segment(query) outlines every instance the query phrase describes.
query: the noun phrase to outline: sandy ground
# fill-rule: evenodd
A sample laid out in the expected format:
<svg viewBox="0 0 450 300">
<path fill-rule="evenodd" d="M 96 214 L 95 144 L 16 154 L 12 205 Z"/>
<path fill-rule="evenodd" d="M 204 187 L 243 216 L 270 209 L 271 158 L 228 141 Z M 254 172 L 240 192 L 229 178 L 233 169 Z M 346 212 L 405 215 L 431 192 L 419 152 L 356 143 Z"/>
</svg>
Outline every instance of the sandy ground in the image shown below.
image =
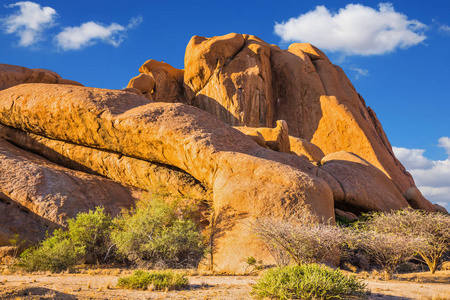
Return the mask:
<svg viewBox="0 0 450 300">
<path fill-rule="evenodd" d="M 44 275 L 0 275 L 0 299 L 79 299 L 124 299 L 128 300 L 141 299 L 253 299 L 250 294 L 253 285 L 259 277 L 252 276 L 189 276 L 190 290 L 164 292 L 126 290 L 114 288 L 120 275 L 84 274 L 48 274 Z M 450 271 L 440 271 L 433 279 L 427 278 L 420 274 L 403 276 L 415 281 L 423 281 L 446 282 L 444 283 L 416 282 L 395 280 L 389 281 L 384 281 L 372 279 L 365 279 L 371 292 L 369 299 L 397 300 L 402 299 L 428 299 L 437 300 L 450 299 Z"/>
</svg>

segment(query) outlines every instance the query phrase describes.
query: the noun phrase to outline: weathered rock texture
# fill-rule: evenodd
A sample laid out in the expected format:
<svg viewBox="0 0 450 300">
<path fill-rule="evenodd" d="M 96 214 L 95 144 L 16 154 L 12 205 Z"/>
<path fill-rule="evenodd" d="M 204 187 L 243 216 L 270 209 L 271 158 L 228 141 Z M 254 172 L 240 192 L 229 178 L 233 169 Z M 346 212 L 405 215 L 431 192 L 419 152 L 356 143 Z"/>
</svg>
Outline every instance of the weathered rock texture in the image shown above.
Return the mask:
<svg viewBox="0 0 450 300">
<path fill-rule="evenodd" d="M 190 175 L 174 167 L 146 161 L 106 151 L 103 151 L 66 142 L 51 139 L 0 124 L 0 137 L 23 148 L 36 153 L 60 165 L 76 170 L 88 173 L 104 176 L 124 184 L 140 188 L 149 191 L 155 191 L 159 190 L 177 195 L 206 200 L 211 197 L 210 193 L 197 181 Z"/>
<path fill-rule="evenodd" d="M 221 221 L 216 223 L 218 230 L 222 230 L 217 242 L 215 257 L 219 270 L 235 270 L 241 267 L 244 258 L 259 252 L 264 256 L 259 243 L 239 220 L 250 219 L 264 214 L 281 213 L 294 204 L 301 203 L 310 204 L 313 212 L 328 219 L 334 217 L 333 195 L 327 183 L 315 175 L 318 171 L 316 167 L 298 156 L 276 152 L 261 147 L 240 132 L 220 122 L 208 113 L 188 105 L 165 103 L 148 103 L 147 99 L 125 92 L 58 85 L 27 84 L 0 91 L 0 122 L 8 126 L 56 140 L 64 141 L 124 155 L 138 159 L 174 166 L 188 173 L 212 191 L 215 212 Z M 240 251 L 233 252 L 237 244 Z"/>
<path fill-rule="evenodd" d="M 58 227 L 57 224 L 51 222 L 41 217 L 20 205 L 5 195 L 4 193 L 0 192 L 0 247 L 10 245 L 10 239 L 14 238 L 15 235 L 18 235 L 20 241 L 26 243 L 26 247 L 37 243 L 44 238 L 47 231 L 51 232 L 54 228 Z M 2 255 L 0 252 L 0 259 Z"/>
<path fill-rule="evenodd" d="M 77 82 L 71 80 L 63 79 L 56 73 L 52 71 L 43 69 L 29 69 L 24 67 L 12 65 L 4 64 L 0 64 L 0 90 L 1 90 L 17 85 L 25 83 L 38 83 L 61 84 L 76 85 L 81 86 L 81 84 Z"/>
<path fill-rule="evenodd" d="M 67 169 L 50 162 L 36 155 L 17 148 L 4 140 L 0 138 L 0 192 L 26 210 L 46 220 L 43 224 L 53 228 L 64 225 L 67 217 L 73 218 L 81 211 L 93 210 L 98 206 L 103 206 L 106 212 L 112 215 L 117 215 L 122 207 L 131 207 L 136 200 L 131 191 L 117 183 L 104 178 Z M 24 218 L 19 214 L 13 214 L 19 218 Z"/>
<path fill-rule="evenodd" d="M 142 190 L 163 189 L 171 193 L 207 201 L 212 207 L 213 254 L 216 271 L 242 272 L 245 258 L 253 256 L 269 264 L 273 259 L 249 229 L 247 222 L 264 215 L 282 215 L 290 212 L 297 204 L 308 204 L 314 213 L 326 219 L 333 219 L 335 214 L 354 219 L 357 213 L 374 210 L 386 211 L 410 206 L 433 211 L 437 208 L 423 198 L 415 187 L 413 179 L 395 157 L 381 125 L 372 109 L 368 107 L 340 68 L 332 64 L 323 52 L 309 44 L 294 44 L 284 51 L 252 35 L 230 34 L 220 37 L 207 38 L 194 36 L 186 47 L 185 70 L 179 70 L 163 62 L 151 60 L 144 63 L 124 91 L 80 87 L 51 71 L 0 65 L 0 245 L 4 245 L 9 237 L 30 227 L 34 230 L 24 234 L 31 242 L 41 238 L 46 229 L 63 226 L 66 218 L 100 205 L 113 215 L 123 207 L 131 206 Z"/>
<path fill-rule="evenodd" d="M 323 52 L 309 44 L 292 44 L 288 50 L 281 50 L 276 46 L 270 45 L 256 37 L 232 33 L 224 36 L 209 38 L 194 36 L 190 41 L 186 49 L 184 82 L 187 103 L 194 105 L 216 116 L 225 123 L 235 126 L 264 127 L 275 127 L 275 120 L 286 120 L 292 136 L 302 138 L 316 145 L 326 154 L 343 150 L 357 154 L 381 170 L 389 176 L 402 194 L 414 184 L 412 177 L 395 157 L 381 125 L 372 109 L 368 108 L 340 67 L 332 64 Z"/>
</svg>

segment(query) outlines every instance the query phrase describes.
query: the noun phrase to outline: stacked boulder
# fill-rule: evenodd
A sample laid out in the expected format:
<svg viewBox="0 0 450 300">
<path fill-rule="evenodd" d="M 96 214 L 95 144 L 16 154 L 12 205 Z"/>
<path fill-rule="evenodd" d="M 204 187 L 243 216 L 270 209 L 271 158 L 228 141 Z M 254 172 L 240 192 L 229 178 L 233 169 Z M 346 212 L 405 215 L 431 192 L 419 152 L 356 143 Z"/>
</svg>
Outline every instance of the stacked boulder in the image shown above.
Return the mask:
<svg viewBox="0 0 450 300">
<path fill-rule="evenodd" d="M 82 87 L 73 82 L 61 79 L 56 73 L 6 65 L 0 68 L 0 197 L 0 246 L 7 246 L 9 238 L 16 232 L 31 242 L 40 240 L 48 229 L 64 226 L 67 218 L 100 205 L 113 216 L 123 207 L 130 207 L 146 191 L 162 189 L 172 194 L 187 196 L 208 204 L 213 211 L 214 236 L 213 253 L 216 271 L 241 272 L 246 257 L 253 256 L 270 264 L 272 258 L 248 228 L 248 223 L 261 216 L 278 216 L 288 214 L 299 205 L 308 205 L 313 213 L 327 220 L 334 220 L 335 214 L 355 218 L 359 213 L 373 210 L 382 211 L 411 207 L 434 211 L 435 207 L 419 193 L 410 175 L 396 158 L 375 113 L 368 107 L 340 68 L 332 64 L 323 52 L 309 44 L 293 44 L 286 51 L 250 35 L 229 34 L 221 37 L 206 38 L 194 36 L 187 46 L 184 71 L 154 60 L 146 61 L 124 91 Z M 26 228 L 31 226 L 34 231 L 27 235 Z"/>
</svg>

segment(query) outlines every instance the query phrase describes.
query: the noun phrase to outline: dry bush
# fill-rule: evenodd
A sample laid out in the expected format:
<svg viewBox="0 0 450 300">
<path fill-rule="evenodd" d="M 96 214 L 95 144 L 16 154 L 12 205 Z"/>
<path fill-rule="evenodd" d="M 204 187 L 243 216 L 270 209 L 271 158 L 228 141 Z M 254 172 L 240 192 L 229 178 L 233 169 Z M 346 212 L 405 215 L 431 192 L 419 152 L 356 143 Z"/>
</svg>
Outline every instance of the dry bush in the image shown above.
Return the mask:
<svg viewBox="0 0 450 300">
<path fill-rule="evenodd" d="M 367 230 L 375 231 L 379 233 L 384 233 L 395 234 L 404 236 L 419 237 L 425 240 L 425 245 L 417 246 L 416 253 L 420 255 L 429 268 L 432 274 L 435 272 L 441 258 L 446 252 L 450 251 L 450 216 L 442 213 L 433 213 L 409 209 L 386 213 L 376 213 L 369 215 L 367 220 L 358 224 L 358 227 Z"/>
<path fill-rule="evenodd" d="M 265 243 L 279 266 L 283 266 L 288 264 L 287 255 L 299 265 L 301 264 L 316 263 L 327 261 L 335 261 L 339 259 L 341 254 L 340 249 L 346 238 L 346 232 L 342 228 L 331 225 L 330 222 L 320 222 L 319 218 L 312 214 L 308 206 L 302 206 L 297 208 L 293 214 L 286 218 L 266 217 L 257 219 L 251 226 L 253 230 Z"/>
<path fill-rule="evenodd" d="M 412 257 L 418 249 L 424 248 L 424 239 L 420 237 L 405 236 L 389 233 L 382 233 L 374 231 L 362 231 L 356 233 L 354 237 L 355 239 L 353 245 L 365 252 L 373 261 L 380 265 L 385 273 L 385 278 L 387 279 L 391 278 L 396 268 L 401 264 Z"/>
</svg>

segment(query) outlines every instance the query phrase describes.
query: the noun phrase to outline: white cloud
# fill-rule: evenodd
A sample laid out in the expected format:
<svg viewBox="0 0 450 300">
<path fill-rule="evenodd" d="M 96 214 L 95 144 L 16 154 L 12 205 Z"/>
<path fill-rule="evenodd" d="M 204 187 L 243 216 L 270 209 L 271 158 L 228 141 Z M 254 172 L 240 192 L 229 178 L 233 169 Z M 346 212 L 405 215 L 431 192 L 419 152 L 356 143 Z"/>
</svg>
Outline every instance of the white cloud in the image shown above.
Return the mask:
<svg viewBox="0 0 450 300">
<path fill-rule="evenodd" d="M 131 29 L 136 27 L 140 25 L 143 21 L 143 20 L 142 16 L 137 16 L 139 17 L 135 17 L 131 18 L 129 24 L 127 25 L 127 29 Z"/>
<path fill-rule="evenodd" d="M 363 76 L 367 76 L 369 75 L 369 71 L 367 69 L 363 69 L 354 67 L 353 68 L 349 68 L 352 70 L 356 72 L 355 78 L 358 79 L 359 79 L 359 77 Z"/>
<path fill-rule="evenodd" d="M 317 6 L 315 10 L 306 13 L 282 23 L 275 23 L 275 33 L 281 37 L 284 42 L 308 42 L 324 50 L 341 52 L 350 55 L 378 55 L 393 51 L 398 47 L 405 48 L 421 43 L 426 37 L 423 32 L 428 27 L 416 20 L 410 20 L 403 14 L 396 12 L 391 3 L 379 3 L 379 10 L 359 4 L 349 4 L 335 13 L 330 12 L 325 6 Z"/>
<path fill-rule="evenodd" d="M 55 39 L 58 46 L 64 50 L 78 50 L 84 47 L 94 45 L 98 40 L 112 45 L 117 48 L 123 40 L 126 31 L 135 27 L 142 23 L 142 17 L 135 17 L 137 18 L 132 18 L 126 27 L 116 23 L 112 23 L 108 26 L 98 23 L 92 21 L 84 23 L 77 27 L 67 27 L 63 29 L 63 31 L 56 35 Z"/>
<path fill-rule="evenodd" d="M 408 171 L 412 174 L 417 186 L 425 197 L 429 200 L 435 203 L 437 202 L 449 209 L 450 197 L 450 137 L 441 137 L 438 146 L 446 148 L 447 153 L 449 156 L 444 160 L 430 160 L 424 156 L 425 150 L 421 149 L 410 149 L 398 147 L 392 147 L 396 156 L 402 163 Z"/>
<path fill-rule="evenodd" d="M 439 28 L 439 30 L 443 32 L 450 33 L 450 26 L 446 25 L 441 25 Z"/>
<path fill-rule="evenodd" d="M 123 38 L 121 34 L 126 28 L 116 23 L 112 23 L 108 27 L 92 21 L 83 24 L 77 27 L 67 27 L 55 37 L 58 46 L 65 50 L 77 50 L 83 47 L 93 45 L 99 40 L 110 44 L 116 47 L 121 43 Z"/>
<path fill-rule="evenodd" d="M 448 137 L 441 137 L 438 141 L 438 146 L 441 147 L 445 148 L 447 154 L 450 156 L 450 138 Z"/>
<path fill-rule="evenodd" d="M 411 149 L 399 147 L 393 147 L 394 152 L 397 158 L 400 160 L 407 170 L 422 169 L 427 169 L 432 167 L 433 165 L 432 161 L 425 157 L 423 155 L 426 150 L 420 149 Z"/>
<path fill-rule="evenodd" d="M 14 14 L 12 14 L 5 18 L 0 19 L 6 33 L 11 34 L 15 34 L 20 37 L 19 45 L 25 47 L 30 46 L 44 39 L 42 34 L 45 29 L 53 27 L 55 24 L 55 20 L 58 15 L 54 9 L 50 7 L 41 7 L 39 4 L 29 1 L 19 2 L 6 6 L 8 8 L 20 7 L 20 10 Z"/>
</svg>

